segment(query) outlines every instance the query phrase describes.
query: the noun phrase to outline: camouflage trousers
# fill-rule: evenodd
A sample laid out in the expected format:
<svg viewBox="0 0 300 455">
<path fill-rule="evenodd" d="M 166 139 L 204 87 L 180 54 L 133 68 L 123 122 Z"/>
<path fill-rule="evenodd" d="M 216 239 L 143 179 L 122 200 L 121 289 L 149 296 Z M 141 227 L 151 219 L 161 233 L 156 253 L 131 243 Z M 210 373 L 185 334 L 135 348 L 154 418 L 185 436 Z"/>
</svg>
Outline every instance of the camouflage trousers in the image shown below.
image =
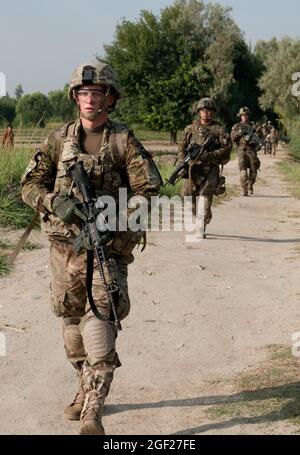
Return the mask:
<svg viewBox="0 0 300 455">
<path fill-rule="evenodd" d="M 50 250 L 50 259 L 52 275 L 51 290 L 51 308 L 55 315 L 62 318 L 62 330 L 67 357 L 71 363 L 82 375 L 83 387 L 86 392 L 93 390 L 99 391 L 104 400 L 109 391 L 115 369 L 121 365 L 116 350 L 116 342 L 117 332 L 114 324 L 110 319 L 111 310 L 107 294 L 99 275 L 95 260 L 92 290 L 94 301 L 104 320 L 97 319 L 93 313 L 87 300 L 86 287 L 86 268 L 87 264 L 86 251 L 78 255 L 74 252 L 72 245 L 66 241 L 52 240 Z M 111 275 L 115 277 L 120 290 L 117 312 L 120 321 L 128 315 L 130 308 L 130 302 L 128 294 L 127 273 L 128 264 L 133 261 L 133 255 L 129 256 L 119 256 L 114 258 L 109 265 Z"/>
<path fill-rule="evenodd" d="M 204 199 L 204 210 L 203 208 L 204 224 L 205 226 L 211 222 L 212 216 L 212 205 L 214 192 L 216 188 L 218 182 L 219 172 L 219 166 L 205 167 L 205 174 L 197 173 L 198 166 L 194 166 L 195 172 L 192 171 L 192 183 L 190 180 L 186 180 L 184 184 L 183 191 L 183 196 L 192 196 L 192 205 L 193 215 L 196 216 L 197 212 L 197 198 L 202 195 Z"/>
<path fill-rule="evenodd" d="M 257 177 L 257 173 L 259 166 L 259 161 L 257 157 L 257 153 L 253 150 L 239 150 L 238 155 L 238 161 L 240 173 L 240 177 L 241 185 L 244 191 L 247 191 L 248 186 L 249 182 L 252 186 L 255 182 Z"/>
</svg>

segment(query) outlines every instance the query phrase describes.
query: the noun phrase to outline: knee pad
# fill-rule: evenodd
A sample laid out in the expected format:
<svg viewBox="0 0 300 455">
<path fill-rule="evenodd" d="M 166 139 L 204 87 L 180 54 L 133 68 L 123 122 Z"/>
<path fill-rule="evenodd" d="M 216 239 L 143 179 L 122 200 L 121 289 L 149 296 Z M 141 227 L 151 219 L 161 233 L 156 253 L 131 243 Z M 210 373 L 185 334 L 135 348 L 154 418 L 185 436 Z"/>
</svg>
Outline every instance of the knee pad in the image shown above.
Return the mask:
<svg viewBox="0 0 300 455">
<path fill-rule="evenodd" d="M 112 362 L 116 355 L 115 348 L 116 330 L 110 322 L 106 321 L 98 320 L 95 316 L 87 319 L 84 323 L 82 330 L 82 334 L 84 346 L 88 357 L 87 356 L 88 361 L 92 364 L 99 362 Z"/>
<path fill-rule="evenodd" d="M 86 358 L 86 354 L 81 333 L 79 328 L 79 324 L 82 318 L 72 317 L 67 317 L 63 319 L 62 327 L 63 331 L 63 335 L 67 357 L 71 363 L 76 369 L 81 369 L 82 363 Z"/>
<path fill-rule="evenodd" d="M 240 171 L 240 178 L 242 182 L 244 182 L 248 180 L 248 177 L 247 170 L 244 170 Z"/>
</svg>

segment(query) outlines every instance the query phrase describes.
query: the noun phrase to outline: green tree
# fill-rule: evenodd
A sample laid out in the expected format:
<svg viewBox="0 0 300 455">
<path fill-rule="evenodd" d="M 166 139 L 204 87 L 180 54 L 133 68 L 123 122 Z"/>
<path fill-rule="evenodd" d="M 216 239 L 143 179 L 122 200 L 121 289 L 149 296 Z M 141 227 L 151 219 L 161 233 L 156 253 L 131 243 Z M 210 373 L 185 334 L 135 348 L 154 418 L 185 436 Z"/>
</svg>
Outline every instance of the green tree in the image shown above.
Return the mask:
<svg viewBox="0 0 300 455">
<path fill-rule="evenodd" d="M 50 104 L 51 110 L 51 114 L 54 119 L 65 122 L 72 120 L 76 117 L 76 105 L 68 99 L 68 84 L 66 84 L 63 90 L 58 90 L 49 92 L 48 97 Z"/>
<path fill-rule="evenodd" d="M 294 74 L 299 73 L 300 63 L 300 40 L 293 39 L 287 37 L 280 41 L 272 40 L 268 43 L 259 43 L 258 47 L 256 50 L 259 56 L 264 59 L 264 63 L 266 70 L 261 77 L 259 84 L 262 94 L 260 98 L 260 103 L 263 109 L 269 109 L 275 111 L 285 124 L 300 114 L 300 97 L 293 94 L 293 86 L 295 83 L 292 78 Z M 277 52 L 269 52 L 262 53 L 261 49 L 271 49 Z"/>
<path fill-rule="evenodd" d="M 24 92 L 21 84 L 18 84 L 15 89 L 15 97 L 17 101 L 23 96 Z"/>
<path fill-rule="evenodd" d="M 139 19 L 133 22 L 125 19 L 117 26 L 113 42 L 105 46 L 105 58 L 117 69 L 126 100 L 120 106 L 116 114 L 130 122 L 142 123 L 153 129 L 169 131 L 174 141 L 176 131 L 191 121 L 193 111 L 191 107 L 202 96 L 213 96 L 220 107 L 221 120 L 228 123 L 233 122 L 237 107 L 232 102 L 232 91 L 238 93 L 242 86 L 242 73 L 237 66 L 243 67 L 246 74 L 250 74 L 247 81 L 247 92 L 237 100 L 241 102 L 252 93 L 253 105 L 258 102 L 254 95 L 258 93 L 257 80 L 254 75 L 257 68 L 252 67 L 255 62 L 251 60 L 247 67 L 243 54 L 251 54 L 238 27 L 230 16 L 231 8 L 225 8 L 220 5 L 205 4 L 204 1 L 192 0 L 177 0 L 173 5 L 162 10 L 159 18 L 146 10 L 141 11 Z"/>
<path fill-rule="evenodd" d="M 12 123 L 14 120 L 16 116 L 16 101 L 8 96 L 7 94 L 5 97 L 0 98 L 0 122 L 2 125 L 6 123 Z"/>
<path fill-rule="evenodd" d="M 30 126 L 35 126 L 37 125 L 41 127 L 45 127 L 45 119 L 51 114 L 50 103 L 46 95 L 39 92 L 25 95 L 17 102 L 16 111 L 19 119 L 23 125 Z"/>
</svg>

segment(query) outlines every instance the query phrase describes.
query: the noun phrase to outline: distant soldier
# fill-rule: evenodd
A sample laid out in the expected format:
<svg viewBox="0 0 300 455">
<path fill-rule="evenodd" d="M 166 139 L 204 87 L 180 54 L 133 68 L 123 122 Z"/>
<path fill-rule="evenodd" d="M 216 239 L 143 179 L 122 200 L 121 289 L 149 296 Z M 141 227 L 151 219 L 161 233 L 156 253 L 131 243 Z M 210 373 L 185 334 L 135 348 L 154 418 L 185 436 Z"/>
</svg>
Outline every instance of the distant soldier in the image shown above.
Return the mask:
<svg viewBox="0 0 300 455">
<path fill-rule="evenodd" d="M 274 157 L 275 157 L 278 144 L 278 134 L 275 128 L 273 127 L 271 130 L 271 131 L 267 136 L 266 140 L 267 144 L 267 150 L 270 155 Z"/>
<path fill-rule="evenodd" d="M 197 196 L 204 196 L 204 233 L 206 225 L 212 220 L 212 213 L 211 208 L 214 194 L 219 194 L 220 186 L 221 182 L 220 167 L 226 164 L 230 159 L 230 155 L 232 148 L 232 142 L 229 135 L 218 122 L 214 121 L 216 106 L 214 101 L 210 98 L 203 98 L 198 102 L 197 109 L 198 119 L 193 123 L 185 128 L 183 140 L 179 147 L 179 161 L 183 161 L 186 155 L 187 149 L 189 145 L 197 144 L 202 145 L 210 135 L 214 139 L 211 147 L 199 156 L 193 164 L 189 168 L 189 175 L 186 175 L 187 179 L 184 186 L 184 196 L 193 196 L 193 211 L 196 216 L 196 206 Z"/>
<path fill-rule="evenodd" d="M 250 123 L 250 117 L 251 113 L 249 107 L 244 107 L 240 109 L 238 116 L 241 119 L 239 123 L 235 124 L 232 129 L 231 138 L 238 148 L 238 159 L 240 174 L 240 179 L 243 193 L 243 196 L 248 196 L 248 193 L 253 195 L 253 187 L 255 183 L 257 175 L 257 172 L 260 166 L 260 162 L 257 156 L 257 152 L 261 149 L 261 143 L 260 139 Z"/>
<path fill-rule="evenodd" d="M 267 125 L 266 123 L 263 123 L 262 128 L 262 134 L 264 150 L 264 154 L 267 154 L 267 151 L 266 138 L 268 134 L 268 130 Z"/>
<path fill-rule="evenodd" d="M 259 122 L 258 121 L 255 125 L 255 129 L 258 136 L 261 140 L 262 144 L 264 141 L 264 137 L 263 124 Z"/>
<path fill-rule="evenodd" d="M 13 128 L 12 124 L 8 123 L 2 139 L 2 144 L 3 148 L 13 149 L 14 147 L 14 137 Z"/>
<path fill-rule="evenodd" d="M 269 121 L 263 125 L 264 144 L 264 154 L 271 154 L 270 147 L 270 145 L 267 138 L 268 136 L 271 132 L 272 128 L 274 128 L 271 122 L 272 121 Z"/>
<path fill-rule="evenodd" d="M 271 121 L 268 121 L 267 124 L 267 129 L 268 135 L 271 131 L 273 127 L 274 129 L 274 127 Z"/>
</svg>

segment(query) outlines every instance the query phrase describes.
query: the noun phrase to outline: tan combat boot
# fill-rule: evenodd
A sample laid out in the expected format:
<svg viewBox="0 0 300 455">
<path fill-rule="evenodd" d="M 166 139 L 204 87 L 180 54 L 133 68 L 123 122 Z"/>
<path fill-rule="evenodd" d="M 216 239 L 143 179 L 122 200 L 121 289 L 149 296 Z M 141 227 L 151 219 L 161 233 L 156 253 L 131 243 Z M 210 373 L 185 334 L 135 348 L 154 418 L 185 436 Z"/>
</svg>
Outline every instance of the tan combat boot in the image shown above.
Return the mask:
<svg viewBox="0 0 300 455">
<path fill-rule="evenodd" d="M 99 392 L 95 390 L 91 390 L 86 394 L 84 406 L 80 417 L 81 425 L 79 432 L 79 434 L 84 435 L 106 435 L 101 421 L 103 409 L 103 397 Z"/>
<path fill-rule="evenodd" d="M 74 398 L 73 402 L 64 409 L 64 418 L 68 420 L 80 420 L 80 416 L 84 405 L 85 397 L 85 393 L 82 385 L 82 381 L 80 381 L 79 388 Z"/>
</svg>

